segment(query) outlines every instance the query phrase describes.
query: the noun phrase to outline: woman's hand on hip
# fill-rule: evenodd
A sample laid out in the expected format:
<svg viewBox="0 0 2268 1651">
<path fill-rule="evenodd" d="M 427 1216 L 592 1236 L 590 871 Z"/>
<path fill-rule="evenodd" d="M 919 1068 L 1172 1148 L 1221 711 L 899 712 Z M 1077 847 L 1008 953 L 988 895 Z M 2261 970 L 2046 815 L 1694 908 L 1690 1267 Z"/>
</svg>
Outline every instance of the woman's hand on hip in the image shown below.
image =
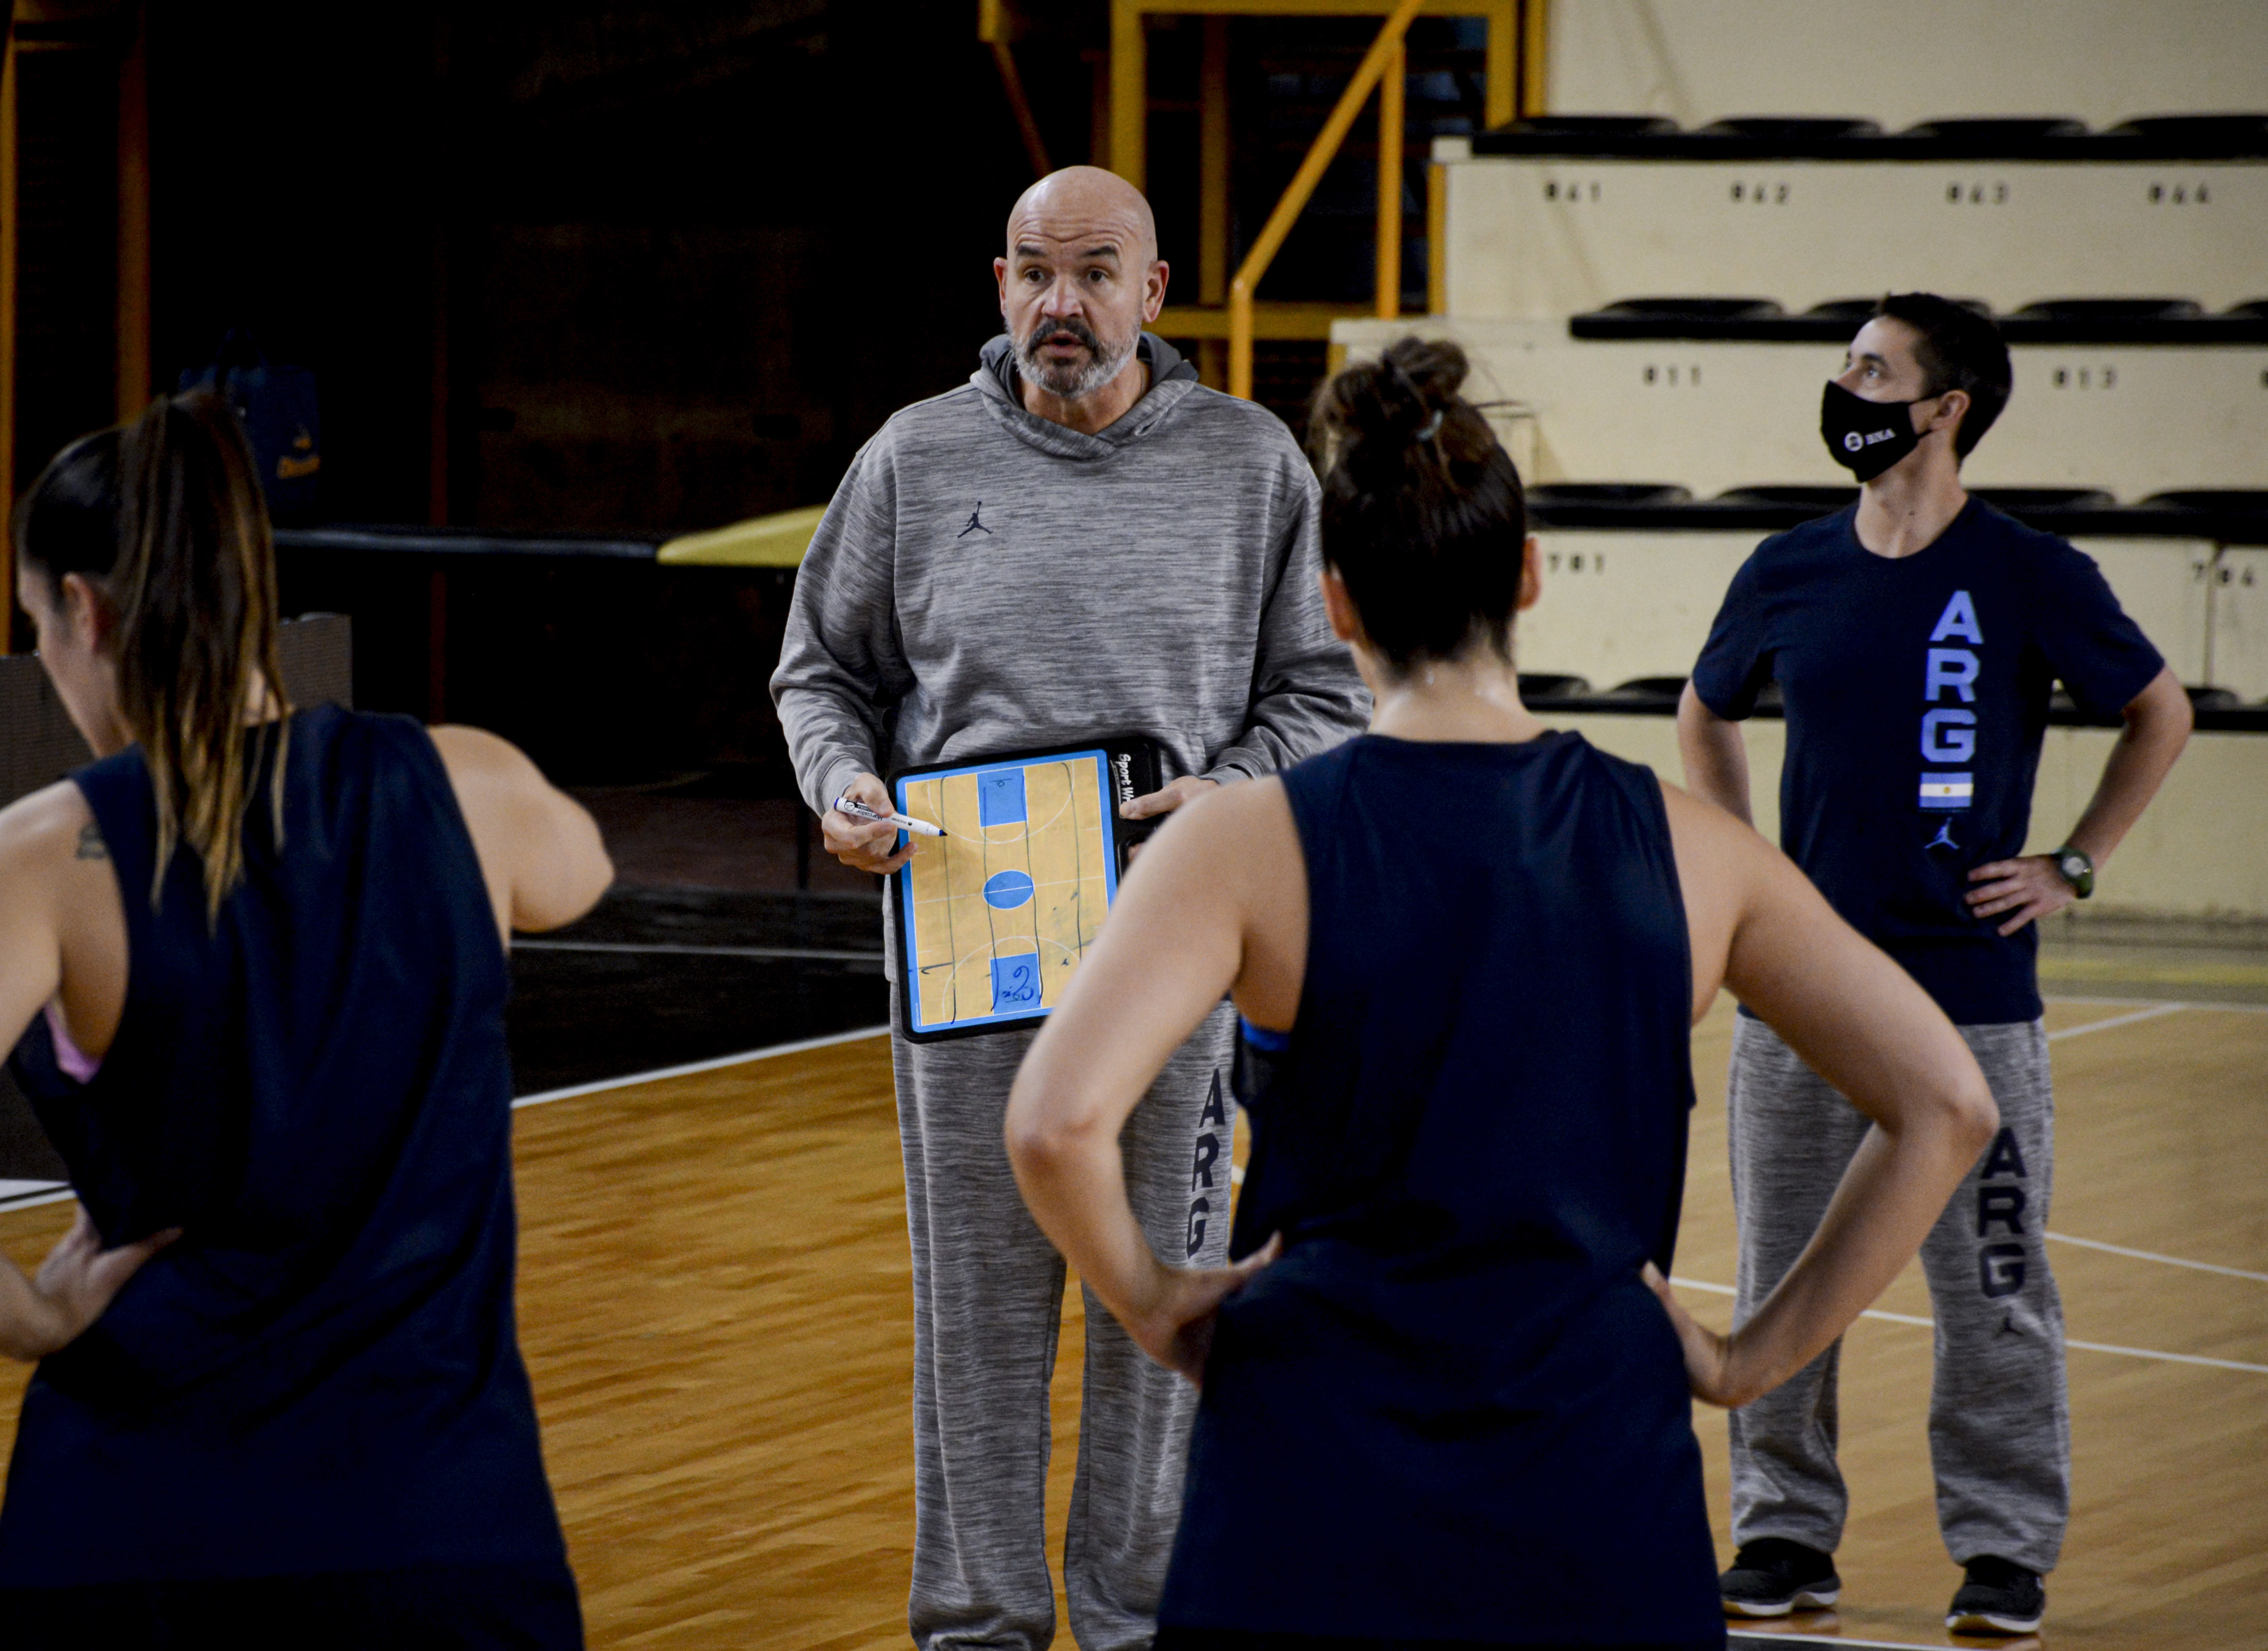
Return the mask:
<svg viewBox="0 0 2268 1651">
<path fill-rule="evenodd" d="M 1156 1302 L 1128 1321 L 1128 1331 L 1150 1358 L 1179 1374 L 1194 1385 L 1202 1385 L 1220 1302 L 1241 1288 L 1282 1253 L 1280 1233 L 1243 1261 L 1221 1268 L 1163 1269 L 1163 1287 Z"/>
</svg>

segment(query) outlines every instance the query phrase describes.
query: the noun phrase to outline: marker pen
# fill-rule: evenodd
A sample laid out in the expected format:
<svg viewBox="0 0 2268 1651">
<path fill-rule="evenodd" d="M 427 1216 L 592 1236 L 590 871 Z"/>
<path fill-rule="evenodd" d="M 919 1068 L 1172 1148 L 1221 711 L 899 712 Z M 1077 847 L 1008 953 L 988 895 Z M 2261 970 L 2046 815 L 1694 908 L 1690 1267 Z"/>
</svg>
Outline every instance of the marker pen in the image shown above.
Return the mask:
<svg viewBox="0 0 2268 1651">
<path fill-rule="evenodd" d="M 902 829 L 926 836 L 942 838 L 949 836 L 941 826 L 902 814 L 880 813 L 846 796 L 836 797 L 830 807 L 854 817 L 874 822 L 889 822 Z"/>
</svg>

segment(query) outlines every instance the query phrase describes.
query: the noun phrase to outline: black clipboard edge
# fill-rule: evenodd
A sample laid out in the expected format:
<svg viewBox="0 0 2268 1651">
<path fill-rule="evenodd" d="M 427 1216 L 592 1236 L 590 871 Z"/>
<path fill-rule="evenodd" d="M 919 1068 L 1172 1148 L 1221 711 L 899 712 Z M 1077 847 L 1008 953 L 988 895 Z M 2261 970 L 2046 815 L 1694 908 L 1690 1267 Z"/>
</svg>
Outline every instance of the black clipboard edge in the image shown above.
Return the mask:
<svg viewBox="0 0 2268 1651">
<path fill-rule="evenodd" d="M 1118 816 L 1117 808 L 1130 799 L 1163 787 L 1164 748 L 1161 742 L 1149 735 L 1123 733 L 1092 739 L 1060 741 L 1045 746 L 958 755 L 948 760 L 906 766 L 883 777 L 895 803 L 901 782 L 977 766 L 1042 760 L 1072 751 L 1101 749 L 1109 778 L 1112 837 L 1118 880 L 1123 881 L 1134 847 L 1156 831 L 1163 816 L 1132 822 Z M 918 1030 L 912 1027 L 913 984 L 901 977 L 896 997 L 895 1030 L 910 1043 L 927 1044 L 1038 1027 L 1049 1011 L 975 1025 Z M 907 913 L 902 871 L 891 874 L 891 954 L 901 974 L 912 967 L 907 947 Z"/>
</svg>

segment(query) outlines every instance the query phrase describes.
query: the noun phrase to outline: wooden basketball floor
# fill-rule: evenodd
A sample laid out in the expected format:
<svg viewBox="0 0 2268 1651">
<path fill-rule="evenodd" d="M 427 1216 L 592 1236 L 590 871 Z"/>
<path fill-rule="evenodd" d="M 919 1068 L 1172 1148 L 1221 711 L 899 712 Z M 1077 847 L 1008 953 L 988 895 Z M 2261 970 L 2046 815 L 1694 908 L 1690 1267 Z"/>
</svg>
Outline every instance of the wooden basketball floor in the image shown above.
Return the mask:
<svg viewBox="0 0 2268 1651">
<path fill-rule="evenodd" d="M 558 1100 L 517 1114 L 522 1322 L 556 1483 L 595 1647 L 902 1647 L 911 1529 L 909 1268 L 887 1043 L 872 1037 Z M 2051 1246 L 2074 1339 L 2257 1367 L 2244 1369 L 2074 1347 L 2070 1359 L 2075 1460 L 2074 1521 L 2043 1640 L 2056 1647 L 2256 1647 L 2268 1643 L 2268 1012 L 2063 1000 L 2049 1009 L 2060 1122 L 2052 1232 L 2250 1273 L 2213 1271 L 2062 1242 Z M 1948 1645 L 1940 1612 L 1958 1579 L 1935 1534 L 1924 1428 L 1931 1333 L 1915 1324 L 1870 1318 L 1851 1332 L 1844 1367 L 1844 1461 L 1852 1490 L 1842 1612 L 1791 1620 L 1786 1630 L 1873 1644 Z M 1722 1086 L 1732 1015 L 1722 1001 L 1695 1036 L 1699 1108 L 1679 1276 L 1729 1285 L 1734 1251 L 1724 1161 Z M 1076 1420 L 1079 1306 L 1072 1290 L 1058 1368 L 1049 1546 L 1058 1559 Z M 68 1225 L 69 1205 L 0 1216 L 0 1241 L 26 1265 Z M 1726 1426 L 1720 1412 L 1698 1415 L 1723 1555 Z M 1878 1305 L 1889 1313 L 1926 1317 L 1926 1293 L 1911 1272 Z M 0 1420 L 11 1434 L 24 1371 L 6 1367 Z M 1725 1297 L 1691 1289 L 1696 1311 L 1724 1323 Z"/>
</svg>

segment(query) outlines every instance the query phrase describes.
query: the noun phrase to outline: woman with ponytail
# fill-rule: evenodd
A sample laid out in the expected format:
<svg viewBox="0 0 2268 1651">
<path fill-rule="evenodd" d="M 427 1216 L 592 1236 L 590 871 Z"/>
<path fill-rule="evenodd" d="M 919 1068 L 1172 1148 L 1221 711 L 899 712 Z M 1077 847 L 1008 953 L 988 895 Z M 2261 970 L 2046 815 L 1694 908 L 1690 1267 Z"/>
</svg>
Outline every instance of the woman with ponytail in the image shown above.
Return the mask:
<svg viewBox="0 0 2268 1651">
<path fill-rule="evenodd" d="M 40 1361 L 25 1396 L 0 1517 L 0 1634 L 10 1646 L 579 1647 L 581 1625 L 514 1329 L 509 1072 L 503 1025 L 509 932 L 569 922 L 593 905 L 612 873 L 591 820 L 507 743 L 470 730 L 288 704 L 278 669 L 273 549 L 251 456 L 225 404 L 193 392 L 65 449 L 16 509 L 11 530 L 44 667 L 98 761 L 0 813 L 0 1036 L 81 1200 L 79 1225 L 31 1282 L 0 1261 L 0 1349 Z"/>
<path fill-rule="evenodd" d="M 1742 1404 L 1817 1357 L 1911 1256 L 1990 1133 L 1994 1108 L 1967 1047 L 1910 978 L 1842 922 L 1779 853 L 1733 818 L 1534 718 L 1519 697 L 1513 617 L 1539 594 L 1520 479 L 1481 412 L 1459 394 L 1466 364 L 1455 347 L 1406 340 L 1324 387 L 1313 419 L 1323 467 L 1323 595 L 1375 698 L 1370 733 L 1281 773 L 1199 799 L 1146 846 L 1104 929 L 1024 1063 L 1008 1109 L 1007 1143 L 1027 1202 L 1086 1282 L 1152 1356 L 1203 1385 L 1179 1532 L 1160 1611 L 1159 1651 L 1278 1651 L 1384 1645 L 1721 1646 L 1725 1640 L 1689 1398 Z M 1697 1326 L 1668 1291 L 1693 1094 L 1687 1034 L 1723 984 L 1777 1028 L 1877 1123 L 1808 1252 L 1767 1302 L 1728 1338 Z M 1244 1014 L 1239 1080 L 1254 1131 L 1227 1268 L 1184 1269 L 1153 1254 L 1123 1192 L 1117 1135 L 1162 1060 L 1226 991 Z M 1217 1208 L 1226 1178 L 1200 1164 Z"/>
</svg>

